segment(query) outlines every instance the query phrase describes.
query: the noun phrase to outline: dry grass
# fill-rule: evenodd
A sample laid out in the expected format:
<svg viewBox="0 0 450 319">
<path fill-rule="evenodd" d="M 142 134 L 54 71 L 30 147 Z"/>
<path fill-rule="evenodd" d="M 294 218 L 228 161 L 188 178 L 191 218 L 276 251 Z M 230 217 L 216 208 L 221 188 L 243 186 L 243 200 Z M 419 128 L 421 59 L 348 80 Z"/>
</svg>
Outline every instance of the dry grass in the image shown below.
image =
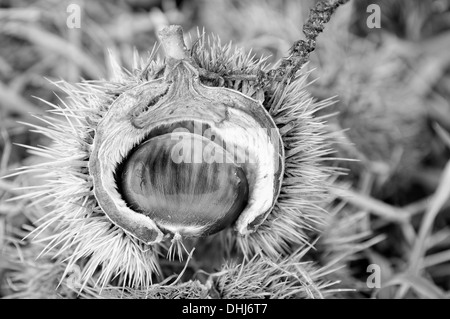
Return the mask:
<svg viewBox="0 0 450 319">
<path fill-rule="evenodd" d="M 364 1 L 341 8 L 318 40 L 318 46 L 305 70 L 313 70 L 312 78 L 319 77 L 307 87 L 315 97 L 322 99 L 338 96 L 339 102 L 315 115 L 330 122 L 329 130 L 339 157 L 351 158 L 359 161 L 330 161 L 333 166 L 348 169 L 348 174 L 337 179 L 332 194 L 338 198 L 332 203 L 322 203 L 332 213 L 308 233 L 307 242 L 316 248 L 297 247 L 278 259 L 255 255 L 247 260 L 228 260 L 222 269 L 219 261 L 206 265 L 198 264 L 199 256 L 213 251 L 207 244 L 197 249 L 188 264 L 173 262 L 162 263 L 163 273 L 151 292 L 106 287 L 103 291 L 84 289 L 83 297 L 180 298 L 227 297 L 297 298 L 326 297 L 423 298 L 450 298 L 450 104 L 450 60 L 447 53 L 450 46 L 449 1 L 379 1 L 382 12 L 382 30 L 368 29 L 365 25 L 366 14 Z M 163 1 L 160 6 L 143 6 L 140 1 L 83 2 L 82 28 L 71 30 L 65 26 L 67 2 L 43 0 L 29 2 L 14 0 L 0 11 L 0 159 L 0 176 L 5 176 L 18 167 L 35 164 L 38 160 L 16 144 L 49 146 L 48 138 L 30 131 L 21 122 L 37 123 L 30 113 L 43 115 L 50 107 L 33 96 L 55 103 L 60 103 L 53 91 L 64 99 L 67 94 L 45 79 L 77 82 L 82 78 L 89 80 L 105 77 L 112 72 L 105 60 L 105 48 L 110 48 L 126 68 L 131 69 L 134 47 L 140 52 L 147 52 L 156 40 L 155 31 L 164 24 L 180 24 L 195 36 L 197 25 L 218 35 L 225 43 L 230 40 L 260 56 L 271 54 L 270 62 L 278 61 L 301 36 L 301 26 L 313 1 L 247 1 L 240 3 L 230 0 L 187 2 L 180 7 L 173 1 Z M 28 206 L 29 200 L 8 201 L 23 192 L 16 188 L 40 183 L 30 178 L 19 176 L 0 180 L 0 294 L 5 297 L 76 297 L 80 287 L 55 290 L 65 269 L 58 262 L 67 257 L 34 259 L 46 245 L 31 245 L 29 240 L 21 241 L 31 228 L 30 222 L 47 211 L 45 206 Z M 381 270 L 381 289 L 371 289 L 366 284 L 369 264 L 378 264 Z M 253 282 L 254 286 L 240 287 L 241 282 Z M 227 234 L 223 234 L 222 243 L 227 243 Z"/>
</svg>

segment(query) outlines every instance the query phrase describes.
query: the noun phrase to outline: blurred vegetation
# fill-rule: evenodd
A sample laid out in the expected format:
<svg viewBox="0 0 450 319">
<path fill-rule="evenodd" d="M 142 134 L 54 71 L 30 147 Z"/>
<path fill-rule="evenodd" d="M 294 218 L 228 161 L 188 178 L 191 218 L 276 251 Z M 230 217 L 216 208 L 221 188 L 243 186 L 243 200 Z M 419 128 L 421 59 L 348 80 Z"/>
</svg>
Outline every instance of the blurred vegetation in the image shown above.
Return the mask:
<svg viewBox="0 0 450 319">
<path fill-rule="evenodd" d="M 312 71 L 310 91 L 316 98 L 322 99 L 337 96 L 338 103 L 322 113 L 329 116 L 330 128 L 342 142 L 335 145 L 339 156 L 359 161 L 338 161 L 334 164 L 348 169 L 348 174 L 338 179 L 336 193 L 341 199 L 330 217 L 330 224 L 317 244 L 317 258 L 325 262 L 346 251 L 346 268 L 335 273 L 336 279 L 359 291 L 357 296 L 437 298 L 450 296 L 450 54 L 450 0 L 366 0 L 351 2 L 339 10 L 318 40 L 318 46 L 305 70 Z M 314 1 L 283 0 L 243 1 L 226 0 L 170 1 L 118 0 L 112 1 L 0 0 L 0 177 L 16 168 L 36 160 L 16 144 L 49 145 L 45 137 L 32 132 L 20 122 L 34 122 L 33 114 L 43 114 L 49 107 L 35 96 L 56 104 L 65 95 L 49 81 L 106 78 L 109 73 L 106 56 L 106 47 L 116 54 L 127 69 L 131 67 L 134 47 L 143 54 L 151 49 L 156 41 L 155 31 L 168 24 L 179 24 L 195 38 L 198 29 L 217 34 L 224 42 L 232 41 L 259 56 L 272 55 L 268 62 L 275 62 L 286 55 L 291 45 L 302 36 L 301 27 Z M 12 229 L 27 222 L 25 203 L 5 201 L 18 193 L 14 187 L 33 184 L 21 178 L 0 180 L 0 250 L 4 238 Z M 373 263 L 381 266 L 383 288 L 375 291 L 365 287 L 368 265 Z M 67 5 L 77 3 L 82 8 L 81 29 L 70 29 L 66 27 Z M 381 9 L 381 29 L 367 28 L 367 5 L 377 3 Z M 4 266 L 5 261 L 0 259 L 0 280 Z"/>
</svg>

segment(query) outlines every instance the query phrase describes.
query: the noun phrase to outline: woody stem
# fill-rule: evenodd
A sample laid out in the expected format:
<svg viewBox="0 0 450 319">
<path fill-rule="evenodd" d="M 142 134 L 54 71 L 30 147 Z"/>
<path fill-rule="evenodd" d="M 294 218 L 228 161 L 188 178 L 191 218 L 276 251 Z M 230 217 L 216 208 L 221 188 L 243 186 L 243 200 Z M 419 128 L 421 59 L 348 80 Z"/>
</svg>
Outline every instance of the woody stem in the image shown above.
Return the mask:
<svg viewBox="0 0 450 319">
<path fill-rule="evenodd" d="M 158 36 L 163 47 L 167 58 L 171 58 L 177 60 L 182 60 L 188 58 L 186 44 L 185 46 L 183 35 L 183 31 L 180 26 L 172 25 L 164 28 L 158 32 Z"/>
<path fill-rule="evenodd" d="M 270 79 L 279 79 L 288 80 L 292 78 L 296 73 L 309 59 L 310 53 L 315 50 L 317 36 L 324 30 L 324 26 L 329 20 L 338 7 L 348 2 L 350 0 L 321 0 L 310 11 L 309 16 L 306 22 L 303 26 L 303 32 L 306 39 L 296 41 L 291 48 L 289 56 L 281 61 L 280 66 L 276 69 L 270 71 L 268 75 Z"/>
</svg>

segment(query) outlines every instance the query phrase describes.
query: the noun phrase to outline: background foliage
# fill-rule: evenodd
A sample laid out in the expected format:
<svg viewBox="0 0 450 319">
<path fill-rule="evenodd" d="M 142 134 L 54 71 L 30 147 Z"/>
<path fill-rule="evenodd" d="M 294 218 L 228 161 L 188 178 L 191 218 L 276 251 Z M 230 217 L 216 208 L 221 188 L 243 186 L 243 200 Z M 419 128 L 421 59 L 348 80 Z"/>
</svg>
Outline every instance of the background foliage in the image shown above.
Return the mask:
<svg viewBox="0 0 450 319">
<path fill-rule="evenodd" d="M 357 159 L 358 161 L 337 161 L 333 165 L 348 169 L 348 174 L 337 179 L 335 194 L 339 199 L 333 207 L 329 222 L 310 257 L 323 264 L 339 260 L 340 267 L 327 278 L 340 281 L 341 287 L 356 288 L 356 292 L 336 293 L 331 296 L 441 298 L 450 296 L 450 167 L 449 163 L 450 145 L 450 1 L 379 0 L 375 1 L 353 1 L 339 9 L 318 40 L 318 46 L 305 70 L 312 71 L 311 78 L 318 78 L 308 86 L 314 97 L 321 99 L 337 96 L 338 102 L 332 107 L 322 111 L 324 116 L 339 112 L 328 118 L 331 132 L 342 142 L 335 145 L 339 157 Z M 259 56 L 270 55 L 269 62 L 274 62 L 285 56 L 292 44 L 301 37 L 301 26 L 315 1 L 249 1 L 218 0 L 208 1 L 143 1 L 139 0 L 107 1 L 78 1 L 82 9 L 81 29 L 70 29 L 66 27 L 67 6 L 75 1 L 38 0 L 34 1 L 10 0 L 0 2 L 0 177 L 16 168 L 36 162 L 36 158 L 16 144 L 48 145 L 47 137 L 32 132 L 20 122 L 37 122 L 30 113 L 43 114 L 49 107 L 36 97 L 55 103 L 66 94 L 48 82 L 63 79 L 69 82 L 106 77 L 109 72 L 105 57 L 105 48 L 109 48 L 119 56 L 124 66 L 131 68 L 134 47 L 140 52 L 148 52 L 156 41 L 155 32 L 165 24 L 181 24 L 186 32 L 195 36 L 199 27 L 219 36 L 223 42 L 232 41 Z M 23 201 L 10 202 L 6 200 L 21 193 L 15 187 L 34 184 L 20 177 L 0 180 L 0 250 L 25 244 L 17 239 L 26 234 L 27 216 L 35 214 Z M 5 274 L 15 269 L 3 254 L 0 260 L 1 295 L 6 296 L 21 288 L 6 279 Z M 369 289 L 366 284 L 368 264 L 378 264 L 381 268 L 383 289 Z M 370 2 L 380 4 L 382 16 L 380 29 L 367 29 L 367 6 Z M 27 265 L 28 273 L 22 276 L 32 278 L 37 271 L 48 285 L 62 269 L 50 269 L 50 260 L 44 269 L 36 269 L 34 264 Z M 203 287 L 190 287 L 196 294 L 187 296 L 203 296 Z M 239 296 L 237 289 L 227 291 L 227 297 Z M 44 286 L 34 294 L 41 297 L 47 293 Z M 254 269 L 265 268 L 271 265 L 257 264 Z M 286 270 L 293 265 L 280 263 Z"/>
</svg>

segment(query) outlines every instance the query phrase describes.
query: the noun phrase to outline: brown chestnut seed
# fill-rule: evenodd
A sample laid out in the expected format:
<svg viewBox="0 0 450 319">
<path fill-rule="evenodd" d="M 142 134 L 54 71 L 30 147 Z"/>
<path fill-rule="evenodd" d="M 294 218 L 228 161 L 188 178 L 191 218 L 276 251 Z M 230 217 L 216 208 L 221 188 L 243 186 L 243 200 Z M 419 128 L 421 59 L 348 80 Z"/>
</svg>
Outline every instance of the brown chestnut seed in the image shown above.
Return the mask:
<svg viewBox="0 0 450 319">
<path fill-rule="evenodd" d="M 115 99 L 97 126 L 89 164 L 89 170 L 93 183 L 93 190 L 99 206 L 111 222 L 130 235 L 147 244 L 157 243 L 163 240 L 165 233 L 170 232 L 177 236 L 199 236 L 214 232 L 231 223 L 242 236 L 253 232 L 267 217 L 273 208 L 280 192 L 284 171 L 284 148 L 277 126 L 261 102 L 232 89 L 205 86 L 201 81 L 199 68 L 184 45 L 182 30 L 177 26 L 170 26 L 162 30 L 159 34 L 166 55 L 164 75 L 131 87 Z M 201 137 L 191 137 L 197 141 L 213 141 L 221 147 L 218 152 L 228 158 L 235 155 L 250 161 L 232 161 L 222 167 L 212 162 L 205 162 L 207 166 L 185 165 L 177 168 L 156 158 L 158 152 L 150 152 L 150 148 L 158 146 L 167 154 L 175 145 L 161 137 L 152 142 L 152 139 L 172 132 L 177 128 L 182 128 Z M 149 161 L 162 166 L 158 170 L 147 168 L 148 172 L 139 178 L 147 184 L 152 181 L 151 187 L 141 189 L 141 194 L 131 191 L 137 182 L 133 180 L 139 172 L 146 171 L 135 166 L 134 162 L 143 162 L 147 165 Z M 201 195 L 196 195 L 190 186 L 176 187 L 172 184 L 179 180 L 187 181 L 194 178 L 201 179 L 199 186 Z M 201 177 L 195 172 L 207 169 L 216 171 L 217 184 L 213 184 L 209 177 Z M 195 123 L 200 123 L 210 130 L 211 138 L 201 130 L 195 134 Z M 177 215 L 176 223 L 170 224 L 160 216 L 172 217 Z M 163 201 L 169 195 L 161 192 L 176 190 L 181 192 Z M 117 169 L 125 167 L 132 177 L 123 176 Z M 188 195 L 193 193 L 204 207 L 194 205 L 195 200 Z M 159 184 L 155 185 L 152 179 L 156 173 L 164 176 L 158 176 Z M 213 201 L 213 193 L 221 197 L 223 202 Z M 188 206 L 192 209 L 189 214 L 184 214 Z M 183 196 L 188 196 L 187 202 L 182 201 Z M 151 203 L 149 198 L 159 199 Z M 210 222 L 218 218 L 214 224 Z M 155 209 L 162 208 L 160 212 Z"/>
<path fill-rule="evenodd" d="M 127 159 L 124 166 L 121 183 L 123 196 L 126 202 L 130 204 L 132 209 L 146 215 L 152 219 L 163 229 L 186 236 L 202 236 L 211 234 L 219 231 L 233 223 L 245 207 L 248 199 L 248 184 L 243 169 L 233 162 L 233 158 L 223 148 L 202 136 L 189 133 L 170 133 L 152 138 L 139 146 Z"/>
</svg>

